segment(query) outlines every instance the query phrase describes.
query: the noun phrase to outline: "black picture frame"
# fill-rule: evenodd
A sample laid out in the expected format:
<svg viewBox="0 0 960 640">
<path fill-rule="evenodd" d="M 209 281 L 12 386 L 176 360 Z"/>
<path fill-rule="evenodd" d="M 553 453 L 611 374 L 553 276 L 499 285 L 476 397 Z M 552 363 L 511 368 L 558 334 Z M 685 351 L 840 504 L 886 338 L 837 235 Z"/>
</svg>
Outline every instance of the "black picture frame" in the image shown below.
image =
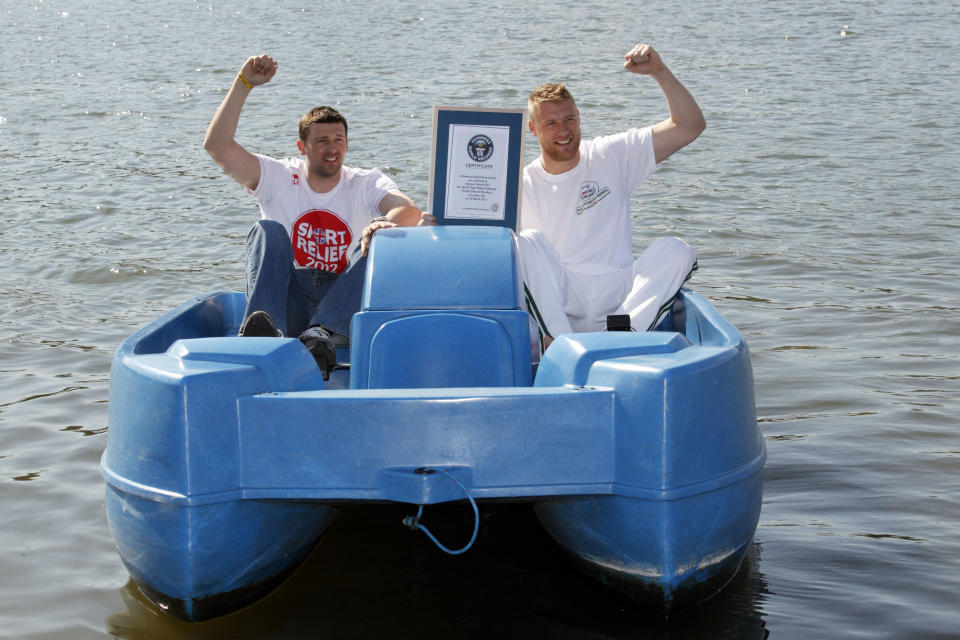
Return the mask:
<svg viewBox="0 0 960 640">
<path fill-rule="evenodd" d="M 516 230 L 520 214 L 525 133 L 527 122 L 527 109 L 450 107 L 438 106 L 434 110 L 429 191 L 429 210 L 441 225 L 503 226 Z M 484 175 L 463 175 L 471 171 L 469 167 L 489 169 L 481 155 L 476 155 L 478 145 L 481 154 L 486 151 L 483 144 L 492 142 L 486 134 L 494 130 L 498 133 L 498 144 L 488 144 L 492 159 L 506 164 L 502 190 L 499 177 L 483 181 Z M 463 154 L 471 154 L 473 162 L 461 155 L 461 150 L 456 147 L 451 155 L 451 132 L 456 132 L 455 140 L 474 131 L 476 135 L 470 137 L 470 148 L 463 147 Z M 455 204 L 469 197 L 482 200 L 474 212 Z M 476 187 L 479 180 L 479 195 L 463 196 L 467 189 Z M 507 140 L 505 161 L 499 148 L 505 135 Z M 495 196 L 487 202 L 486 196 L 491 190 Z M 498 177 L 501 166 L 497 166 Z M 475 146 L 474 139 L 480 139 Z"/>
</svg>

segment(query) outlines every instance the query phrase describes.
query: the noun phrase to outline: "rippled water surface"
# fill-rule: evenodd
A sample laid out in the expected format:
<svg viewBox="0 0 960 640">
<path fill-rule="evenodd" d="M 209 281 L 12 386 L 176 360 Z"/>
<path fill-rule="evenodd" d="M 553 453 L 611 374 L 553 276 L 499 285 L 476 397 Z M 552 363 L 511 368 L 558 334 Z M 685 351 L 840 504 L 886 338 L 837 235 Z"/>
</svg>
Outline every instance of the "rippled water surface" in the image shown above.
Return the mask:
<svg viewBox="0 0 960 640">
<path fill-rule="evenodd" d="M 950 638 L 960 629 L 960 334 L 958 137 L 956 34 L 960 32 L 960 10 L 953 1 L 792 4 L 724 0 L 680 3 L 546 2 L 224 2 L 0 1 L 2 91 L 0 98 L 0 329 L 0 635 L 15 638 L 555 637 L 570 638 Z M 754 545 L 739 576 L 719 597 L 699 608 L 664 621 L 616 601 L 571 570 L 526 510 L 504 505 L 485 514 L 479 547 L 459 559 L 446 559 L 398 525 L 404 510 L 349 511 L 299 573 L 266 601 L 230 617 L 191 627 L 150 607 L 131 586 L 107 530 L 98 462 L 106 441 L 109 361 L 122 338 L 198 292 L 243 288 L 242 241 L 257 213 L 253 200 L 219 172 L 200 147 L 205 128 L 245 56 L 268 51 L 281 63 L 274 82 L 252 92 L 237 137 L 251 150 L 276 155 L 295 153 L 296 121 L 309 106 L 333 103 L 350 120 L 350 164 L 385 168 L 422 206 L 426 203 L 433 105 L 522 106 L 531 87 L 563 79 L 578 99 L 585 135 L 598 135 L 663 119 L 664 102 L 653 81 L 623 72 L 622 55 L 637 41 L 651 42 L 700 102 L 709 124 L 700 140 L 667 162 L 635 195 L 635 247 L 664 232 L 682 236 L 698 249 L 701 269 L 691 284 L 744 332 L 753 356 L 758 412 L 768 449 L 764 505 Z"/>
</svg>

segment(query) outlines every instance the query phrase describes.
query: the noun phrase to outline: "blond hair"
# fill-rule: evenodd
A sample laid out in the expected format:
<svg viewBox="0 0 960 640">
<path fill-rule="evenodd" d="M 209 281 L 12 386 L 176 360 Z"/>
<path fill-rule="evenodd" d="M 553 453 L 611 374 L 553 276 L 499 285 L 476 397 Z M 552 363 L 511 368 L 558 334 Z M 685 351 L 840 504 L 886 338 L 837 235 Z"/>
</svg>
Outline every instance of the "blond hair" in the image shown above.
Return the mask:
<svg viewBox="0 0 960 640">
<path fill-rule="evenodd" d="M 556 103 L 560 103 L 569 100 L 575 104 L 574 99 L 563 83 L 547 83 L 539 86 L 530 93 L 528 100 L 528 111 L 532 114 L 535 107 L 545 102 Z"/>
</svg>

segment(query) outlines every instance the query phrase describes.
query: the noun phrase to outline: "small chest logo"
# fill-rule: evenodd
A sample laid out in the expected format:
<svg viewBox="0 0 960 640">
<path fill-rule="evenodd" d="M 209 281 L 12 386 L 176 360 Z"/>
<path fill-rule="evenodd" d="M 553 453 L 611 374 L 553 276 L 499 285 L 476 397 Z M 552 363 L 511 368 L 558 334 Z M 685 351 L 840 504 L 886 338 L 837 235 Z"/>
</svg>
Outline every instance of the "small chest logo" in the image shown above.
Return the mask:
<svg viewBox="0 0 960 640">
<path fill-rule="evenodd" d="M 484 162 L 490 159 L 493 154 L 494 146 L 492 140 L 487 135 L 479 134 L 472 137 L 469 141 L 467 147 L 467 151 L 470 158 L 476 162 Z"/>
<path fill-rule="evenodd" d="M 609 187 L 600 187 L 596 181 L 586 181 L 581 184 L 580 189 L 579 200 L 576 212 L 580 215 L 597 204 L 610 193 Z"/>
<path fill-rule="evenodd" d="M 300 180 L 299 175 L 297 174 L 292 174 L 292 184 L 294 185 L 298 185 Z"/>
</svg>

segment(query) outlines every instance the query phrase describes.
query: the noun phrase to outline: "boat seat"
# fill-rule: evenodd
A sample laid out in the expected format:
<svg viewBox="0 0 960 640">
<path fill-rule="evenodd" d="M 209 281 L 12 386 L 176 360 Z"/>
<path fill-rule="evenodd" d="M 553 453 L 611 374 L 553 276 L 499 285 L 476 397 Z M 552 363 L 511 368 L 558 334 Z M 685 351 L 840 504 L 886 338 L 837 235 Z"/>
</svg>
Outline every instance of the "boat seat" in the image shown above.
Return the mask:
<svg viewBox="0 0 960 640">
<path fill-rule="evenodd" d="M 512 231 L 498 227 L 418 227 L 378 230 L 370 249 L 360 312 L 354 315 L 351 330 L 351 388 L 412 388 L 528 386 L 532 384 L 528 314 L 521 309 Z"/>
</svg>

